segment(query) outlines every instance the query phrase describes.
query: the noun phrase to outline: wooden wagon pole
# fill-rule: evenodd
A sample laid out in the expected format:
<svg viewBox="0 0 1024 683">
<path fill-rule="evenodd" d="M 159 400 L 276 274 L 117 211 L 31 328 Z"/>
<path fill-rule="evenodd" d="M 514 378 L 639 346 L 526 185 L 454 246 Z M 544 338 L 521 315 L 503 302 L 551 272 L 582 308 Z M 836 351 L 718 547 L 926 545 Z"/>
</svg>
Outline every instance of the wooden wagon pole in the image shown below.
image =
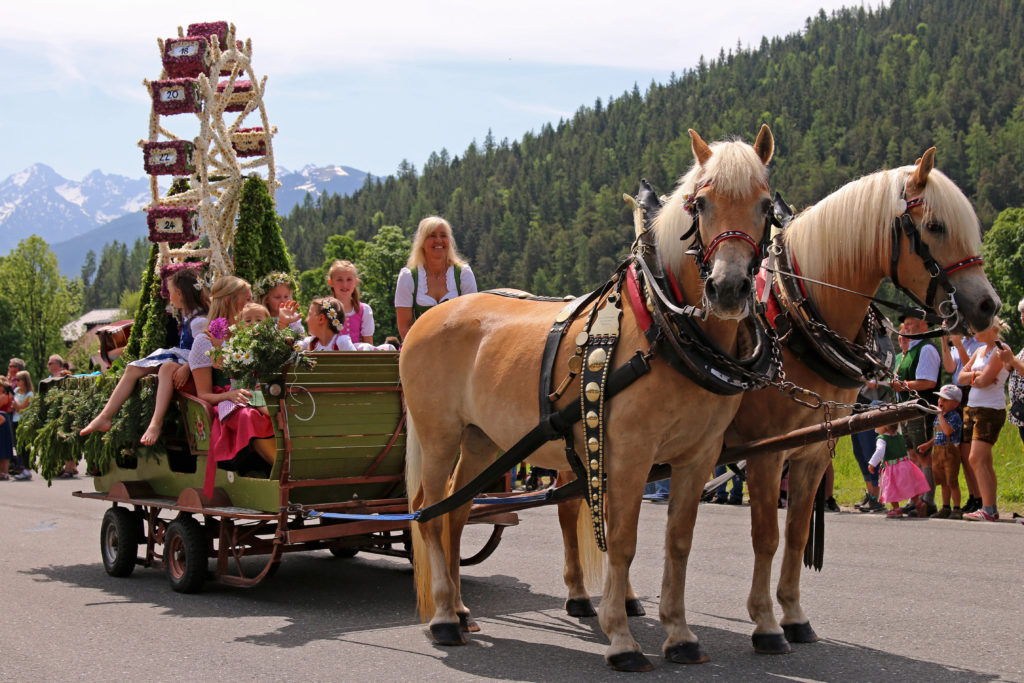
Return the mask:
<svg viewBox="0 0 1024 683">
<path fill-rule="evenodd" d="M 829 437 L 829 431 L 824 423 L 795 430 L 782 435 L 757 440 L 734 446 L 724 448 L 718 460 L 719 465 L 733 463 L 763 454 L 786 450 L 813 443 L 826 441 Z M 872 430 L 879 426 L 893 424 L 921 417 L 927 417 L 935 415 L 935 409 L 926 407 L 915 401 L 908 401 L 896 405 L 892 408 L 874 410 L 831 421 L 831 438 L 836 438 L 863 431 Z"/>
</svg>

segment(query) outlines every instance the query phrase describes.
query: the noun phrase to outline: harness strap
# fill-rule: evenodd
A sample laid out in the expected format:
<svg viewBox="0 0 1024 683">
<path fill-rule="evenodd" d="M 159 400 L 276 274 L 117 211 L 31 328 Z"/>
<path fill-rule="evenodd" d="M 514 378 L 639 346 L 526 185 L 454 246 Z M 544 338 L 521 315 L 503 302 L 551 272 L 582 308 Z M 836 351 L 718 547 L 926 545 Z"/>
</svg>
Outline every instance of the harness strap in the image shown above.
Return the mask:
<svg viewBox="0 0 1024 683">
<path fill-rule="evenodd" d="M 570 433 L 573 425 L 581 419 L 580 402 L 573 401 L 549 417 L 547 424 L 541 423 L 536 426 L 482 472 L 464 486 L 444 499 L 413 514 L 417 522 L 424 522 L 452 511 L 473 500 L 476 494 L 489 486 L 513 467 L 521 462 L 543 444 L 555 438 L 547 435 Z M 651 370 L 649 360 L 641 351 L 637 351 L 627 362 L 610 373 L 606 386 L 607 399 L 617 394 Z"/>
<path fill-rule="evenodd" d="M 610 364 L 619 338 L 621 310 L 617 295 L 612 294 L 607 299 L 603 307 L 598 310 L 596 318 L 579 347 L 583 347 L 586 357 L 582 368 L 580 410 L 583 415 L 585 454 L 587 469 L 587 499 L 590 505 L 592 523 L 598 548 L 603 552 L 607 549 L 604 521 L 605 473 L 605 461 L 606 386 Z"/>
</svg>

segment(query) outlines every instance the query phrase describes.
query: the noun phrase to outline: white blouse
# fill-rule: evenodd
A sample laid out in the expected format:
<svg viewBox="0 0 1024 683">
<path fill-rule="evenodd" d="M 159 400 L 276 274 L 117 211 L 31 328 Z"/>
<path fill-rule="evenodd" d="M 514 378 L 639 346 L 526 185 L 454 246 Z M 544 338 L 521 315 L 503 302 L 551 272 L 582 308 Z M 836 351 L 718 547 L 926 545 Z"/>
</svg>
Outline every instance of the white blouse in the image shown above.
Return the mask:
<svg viewBox="0 0 1024 683">
<path fill-rule="evenodd" d="M 460 293 L 455 284 L 454 266 L 449 266 L 446 275 L 446 294 L 437 300 L 427 294 L 426 270 L 421 266 L 416 269 L 417 282 L 415 303 L 421 306 L 433 306 L 444 301 L 457 297 Z M 402 268 L 398 277 L 394 302 L 396 307 L 409 308 L 413 307 L 413 273 L 407 268 Z M 478 291 L 475 277 L 469 265 L 463 265 L 461 269 L 459 286 L 462 294 L 474 293 Z"/>
</svg>

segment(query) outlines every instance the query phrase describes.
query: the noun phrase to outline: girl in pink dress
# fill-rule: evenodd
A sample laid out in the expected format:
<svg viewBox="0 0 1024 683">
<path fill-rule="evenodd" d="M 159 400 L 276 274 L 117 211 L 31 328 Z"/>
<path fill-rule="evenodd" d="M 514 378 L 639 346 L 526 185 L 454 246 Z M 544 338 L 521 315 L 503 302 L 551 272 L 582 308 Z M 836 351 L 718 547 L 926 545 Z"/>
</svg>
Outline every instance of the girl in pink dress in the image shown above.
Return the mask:
<svg viewBox="0 0 1024 683">
<path fill-rule="evenodd" d="M 919 518 L 925 518 L 927 514 L 927 504 L 919 496 L 931 489 L 922 471 L 909 458 L 904 439 L 896 430 L 896 425 L 884 425 L 877 428 L 876 449 L 869 462 L 869 472 L 874 473 L 879 465 L 884 461 L 880 483 L 879 501 L 891 504 L 891 509 L 887 514 L 887 518 L 897 518 L 902 516 L 900 501 L 910 499 L 914 502 Z"/>
<path fill-rule="evenodd" d="M 353 344 L 364 343 L 372 345 L 375 326 L 371 307 L 360 300 L 358 288 L 360 281 L 358 271 L 354 264 L 346 260 L 338 260 L 333 262 L 328 272 L 327 281 L 335 299 L 341 303 L 344 318 L 344 322 L 340 332 L 349 337 Z"/>
</svg>

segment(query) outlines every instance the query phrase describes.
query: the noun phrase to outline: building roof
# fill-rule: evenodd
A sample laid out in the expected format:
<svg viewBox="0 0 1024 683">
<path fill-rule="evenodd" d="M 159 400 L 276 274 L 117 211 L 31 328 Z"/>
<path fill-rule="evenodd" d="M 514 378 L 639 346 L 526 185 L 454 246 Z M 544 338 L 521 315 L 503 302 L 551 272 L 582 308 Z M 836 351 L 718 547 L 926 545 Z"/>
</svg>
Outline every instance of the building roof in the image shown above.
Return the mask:
<svg viewBox="0 0 1024 683">
<path fill-rule="evenodd" d="M 94 327 L 101 325 L 109 324 L 121 318 L 122 310 L 115 308 L 110 309 L 94 309 L 84 314 L 77 319 L 67 324 L 61 328 L 61 335 L 63 340 L 67 343 L 72 343 L 81 337 L 85 332 Z"/>
</svg>

